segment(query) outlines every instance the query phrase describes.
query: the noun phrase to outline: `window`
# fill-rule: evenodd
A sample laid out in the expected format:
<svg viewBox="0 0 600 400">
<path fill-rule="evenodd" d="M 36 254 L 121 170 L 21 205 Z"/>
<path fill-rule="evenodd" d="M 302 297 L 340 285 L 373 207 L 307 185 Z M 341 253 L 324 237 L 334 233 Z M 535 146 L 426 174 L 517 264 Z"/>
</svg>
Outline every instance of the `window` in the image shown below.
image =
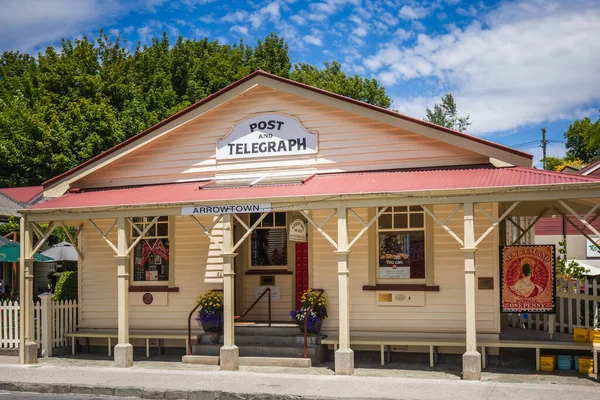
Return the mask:
<svg viewBox="0 0 600 400">
<path fill-rule="evenodd" d="M 269 213 L 261 222 L 251 235 L 251 266 L 256 267 L 287 266 L 287 220 L 285 212 L 276 212 L 274 213 Z M 250 216 L 250 224 L 253 225 L 259 219 L 261 214 L 253 213 Z"/>
<path fill-rule="evenodd" d="M 169 252 L 169 221 L 167 216 L 158 217 L 157 223 L 152 225 L 135 247 L 133 251 L 133 272 L 134 282 L 165 282 L 169 280 L 170 255 Z M 142 232 L 150 225 L 154 217 L 138 217 L 131 219 L 136 227 Z M 131 241 L 136 240 L 140 234 L 133 226 L 131 229 Z"/>
<path fill-rule="evenodd" d="M 425 279 L 425 216 L 422 207 L 418 206 L 389 207 L 379 218 L 377 238 L 378 242 L 378 279 Z"/>
</svg>

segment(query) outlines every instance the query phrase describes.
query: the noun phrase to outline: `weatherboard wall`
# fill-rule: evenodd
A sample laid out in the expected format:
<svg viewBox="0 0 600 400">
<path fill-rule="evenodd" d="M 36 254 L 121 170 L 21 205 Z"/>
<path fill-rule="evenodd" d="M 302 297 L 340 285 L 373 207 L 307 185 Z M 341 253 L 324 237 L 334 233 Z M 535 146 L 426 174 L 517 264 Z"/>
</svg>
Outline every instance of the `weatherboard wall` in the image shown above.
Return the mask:
<svg viewBox="0 0 600 400">
<path fill-rule="evenodd" d="M 276 172 L 307 174 L 319 172 L 335 172 L 487 163 L 489 158 L 462 148 L 457 147 L 317 102 L 262 86 L 256 86 L 233 100 L 179 127 L 128 155 L 94 172 L 77 182 L 77 187 L 108 187 L 172 182 L 229 177 L 257 176 L 266 175 Z M 307 130 L 318 134 L 318 153 L 314 155 L 304 155 L 228 160 L 216 160 L 216 145 L 218 140 L 224 138 L 238 122 L 261 113 L 282 113 L 298 119 Z"/>
<path fill-rule="evenodd" d="M 465 334 L 464 258 L 459 244 L 438 225 L 433 224 L 434 284 L 440 287 L 439 292 L 426 292 L 424 307 L 393 307 L 376 305 L 376 292 L 362 290 L 369 281 L 369 257 L 375 257 L 375 248 L 369 249 L 369 235 L 365 235 L 353 246 L 350 258 L 350 315 L 352 332 L 384 332 L 397 334 L 419 332 L 435 335 L 442 334 Z M 189 217 L 175 217 L 174 284 L 180 291 L 166 294 L 168 303 L 164 305 L 141 305 L 136 296 L 141 297 L 143 293 L 130 293 L 130 329 L 186 329 L 187 318 L 197 295 L 208 289 L 221 289 L 222 260 L 219 249 L 206 237 Z M 117 269 L 113 251 L 89 223 L 85 223 L 81 236 L 84 258 L 80 268 L 80 328 L 117 328 Z M 498 266 L 498 234 L 495 230 L 480 245 L 476 255 L 477 276 L 494 277 L 494 290 L 477 290 L 477 333 L 496 335 L 500 330 Z M 312 228 L 309 233 L 311 287 L 324 288 L 328 301 L 329 318 L 324 322 L 323 331 L 334 335 L 338 328 L 338 300 L 337 257 L 331 244 Z M 273 301 L 273 321 L 288 321 L 293 302 L 293 275 L 277 275 L 276 280 L 281 289 L 281 301 Z M 236 281 L 243 280 L 243 290 L 235 292 L 243 297 L 240 305 L 245 310 L 254 300 L 254 289 L 259 283 L 259 276 L 242 274 L 248 267 L 240 252 L 241 269 L 237 270 Z M 463 230 L 463 217 L 460 211 L 447 224 L 461 237 Z M 481 235 L 490 224 L 481 212 L 476 212 L 476 236 Z M 266 300 L 247 319 L 257 321 L 266 319 Z M 354 237 L 362 227 L 355 218 L 349 217 L 349 237 Z M 434 206 L 434 212 L 443 218 L 453 209 L 453 205 Z M 313 218 L 318 221 L 325 219 L 331 210 L 312 211 Z M 324 227 L 332 236 L 336 238 L 336 217 Z M 368 219 L 368 209 L 356 209 L 363 221 Z M 110 220 L 98 221 L 101 229 L 108 229 Z M 484 208 L 493 215 L 496 214 L 495 206 L 488 204 Z M 203 217 L 200 221 L 209 226 L 213 217 Z M 116 228 L 109 236 L 109 240 L 116 241 Z M 219 239 L 221 233 L 218 226 L 212 233 Z M 171 343 L 180 347 L 183 343 Z"/>
</svg>

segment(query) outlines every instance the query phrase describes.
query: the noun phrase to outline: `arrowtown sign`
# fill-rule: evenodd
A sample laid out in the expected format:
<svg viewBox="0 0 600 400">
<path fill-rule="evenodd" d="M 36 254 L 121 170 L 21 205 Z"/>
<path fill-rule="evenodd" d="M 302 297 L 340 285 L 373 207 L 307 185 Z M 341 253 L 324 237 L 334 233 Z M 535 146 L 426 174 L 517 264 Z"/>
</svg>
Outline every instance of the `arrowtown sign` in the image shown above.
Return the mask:
<svg viewBox="0 0 600 400">
<path fill-rule="evenodd" d="M 306 131 L 297 119 L 281 114 L 261 114 L 249 118 L 237 124 L 226 138 L 218 141 L 216 156 L 217 160 L 223 160 L 272 156 L 279 156 L 313 154 L 317 153 L 317 134 Z"/>
</svg>

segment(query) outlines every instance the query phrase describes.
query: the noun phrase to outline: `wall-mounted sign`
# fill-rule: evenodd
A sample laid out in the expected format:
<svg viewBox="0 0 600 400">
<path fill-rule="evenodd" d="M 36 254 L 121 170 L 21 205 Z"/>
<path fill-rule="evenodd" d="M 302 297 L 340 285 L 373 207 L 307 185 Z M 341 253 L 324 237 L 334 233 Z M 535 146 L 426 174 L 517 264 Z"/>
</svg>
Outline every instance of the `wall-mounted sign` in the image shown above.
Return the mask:
<svg viewBox="0 0 600 400">
<path fill-rule="evenodd" d="M 296 219 L 289 225 L 289 240 L 292 241 L 302 242 L 306 242 L 307 234 L 307 227 L 305 222 L 301 219 Z"/>
<path fill-rule="evenodd" d="M 411 279 L 410 256 L 410 234 L 403 232 L 379 232 L 379 279 Z"/>
<path fill-rule="evenodd" d="M 261 114 L 247 119 L 237 124 L 227 136 L 217 142 L 216 160 L 222 160 L 246 158 L 311 154 L 317 153 L 317 133 L 307 132 L 297 119 L 281 114 Z"/>
<path fill-rule="evenodd" d="M 598 237 L 592 236 L 590 237 L 595 240 L 592 242 L 588 239 L 586 239 L 586 254 L 588 258 L 600 258 L 600 240 Z"/>
<path fill-rule="evenodd" d="M 250 213 L 255 213 L 272 212 L 271 204 L 244 204 L 242 205 L 213 205 L 190 207 L 182 207 L 182 215 L 195 215 L 218 214 Z"/>
<path fill-rule="evenodd" d="M 505 246 L 501 248 L 501 312 L 514 312 L 555 313 L 555 245 L 533 245 L 531 246 Z"/>
<path fill-rule="evenodd" d="M 277 286 L 256 286 L 255 289 L 255 299 L 259 298 L 261 294 L 265 291 L 265 289 L 269 288 L 271 289 L 270 293 L 271 297 L 271 300 L 280 300 L 281 298 L 281 288 Z M 268 293 L 262 299 L 267 300 Z"/>
</svg>

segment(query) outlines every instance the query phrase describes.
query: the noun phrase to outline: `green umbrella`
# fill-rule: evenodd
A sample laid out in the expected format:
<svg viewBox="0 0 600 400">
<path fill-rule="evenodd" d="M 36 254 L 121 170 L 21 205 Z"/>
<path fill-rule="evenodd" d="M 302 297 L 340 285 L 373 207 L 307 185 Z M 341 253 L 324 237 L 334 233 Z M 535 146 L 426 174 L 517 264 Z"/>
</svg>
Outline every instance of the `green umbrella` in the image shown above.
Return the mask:
<svg viewBox="0 0 600 400">
<path fill-rule="evenodd" d="M 20 243 L 12 241 L 1 246 L 0 247 L 0 262 L 19 262 L 20 258 Z M 53 259 L 49 257 L 43 255 L 36 252 L 33 257 L 35 261 L 52 261 Z"/>
</svg>

